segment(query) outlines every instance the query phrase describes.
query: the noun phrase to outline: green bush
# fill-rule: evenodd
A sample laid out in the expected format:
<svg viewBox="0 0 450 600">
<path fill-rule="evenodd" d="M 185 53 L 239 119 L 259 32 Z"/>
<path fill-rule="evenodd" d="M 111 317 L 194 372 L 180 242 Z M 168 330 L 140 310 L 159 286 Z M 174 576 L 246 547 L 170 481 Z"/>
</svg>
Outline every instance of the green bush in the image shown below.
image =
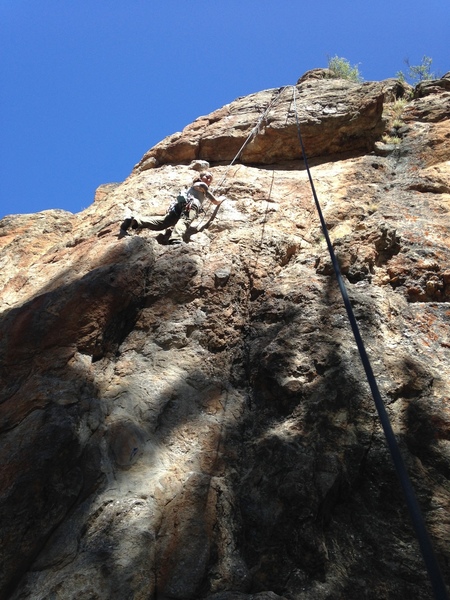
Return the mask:
<svg viewBox="0 0 450 600">
<path fill-rule="evenodd" d="M 413 85 L 414 85 L 422 81 L 436 79 L 439 77 L 431 71 L 432 58 L 425 56 L 423 56 L 421 63 L 418 65 L 410 65 L 408 58 L 404 61 L 409 69 L 405 75 L 401 70 L 397 74 L 397 78 L 403 82 L 407 81 Z"/>
<path fill-rule="evenodd" d="M 359 73 L 359 69 L 357 65 L 352 66 L 347 59 L 337 56 L 332 57 L 328 57 L 328 69 L 330 70 L 332 78 L 339 78 L 353 81 L 357 82 L 361 82 L 363 79 Z"/>
</svg>

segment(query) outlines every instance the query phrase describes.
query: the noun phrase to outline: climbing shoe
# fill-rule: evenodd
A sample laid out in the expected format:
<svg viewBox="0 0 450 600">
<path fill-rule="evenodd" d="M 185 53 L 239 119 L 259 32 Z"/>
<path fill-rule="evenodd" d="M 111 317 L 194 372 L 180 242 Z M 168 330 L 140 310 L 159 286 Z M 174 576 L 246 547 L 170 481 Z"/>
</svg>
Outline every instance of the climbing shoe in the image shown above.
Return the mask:
<svg viewBox="0 0 450 600">
<path fill-rule="evenodd" d="M 121 227 L 118 235 L 118 239 L 122 239 L 124 237 L 130 236 L 130 235 L 127 230 L 126 230 Z"/>
</svg>

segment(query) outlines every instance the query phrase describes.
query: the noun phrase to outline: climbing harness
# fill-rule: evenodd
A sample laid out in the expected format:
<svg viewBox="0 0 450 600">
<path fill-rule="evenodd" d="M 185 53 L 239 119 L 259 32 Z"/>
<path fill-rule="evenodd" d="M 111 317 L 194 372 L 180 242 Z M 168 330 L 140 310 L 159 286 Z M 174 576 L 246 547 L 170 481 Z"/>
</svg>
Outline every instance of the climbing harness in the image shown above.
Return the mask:
<svg viewBox="0 0 450 600">
<path fill-rule="evenodd" d="M 167 209 L 167 213 L 172 213 L 178 217 L 180 217 L 183 211 L 187 209 L 187 200 L 186 193 L 180 193 L 170 204 Z"/>
<path fill-rule="evenodd" d="M 189 213 L 190 208 L 194 208 L 199 213 L 204 212 L 201 202 L 186 190 L 179 193 L 177 197 L 172 201 L 167 210 L 167 213 L 172 213 L 179 217 L 184 213 Z"/>
<path fill-rule="evenodd" d="M 376 381 L 359 329 L 342 276 L 338 262 L 328 232 L 309 167 L 301 133 L 296 102 L 296 86 L 293 86 L 293 102 L 299 141 L 303 158 L 314 200 L 321 224 L 323 234 L 325 238 L 335 274 L 341 293 L 356 343 L 387 442 L 397 475 L 401 484 L 409 511 L 436 600 L 448 600 L 447 590 L 431 543 L 420 508 L 396 439 L 386 410 L 379 391 Z"/>
</svg>

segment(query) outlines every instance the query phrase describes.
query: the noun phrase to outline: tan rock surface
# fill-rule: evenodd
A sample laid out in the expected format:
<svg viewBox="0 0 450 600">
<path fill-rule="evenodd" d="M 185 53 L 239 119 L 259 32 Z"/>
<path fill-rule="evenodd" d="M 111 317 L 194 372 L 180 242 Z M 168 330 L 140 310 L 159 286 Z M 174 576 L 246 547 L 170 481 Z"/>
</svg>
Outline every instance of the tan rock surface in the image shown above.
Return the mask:
<svg viewBox="0 0 450 600">
<path fill-rule="evenodd" d="M 224 600 L 431 598 L 431 590 L 331 268 L 303 163 L 299 157 L 291 105 L 292 90 L 273 107 L 253 144 L 231 168 L 227 165 L 277 91 L 271 90 L 243 98 L 199 120 L 151 149 L 124 183 L 101 186 L 91 207 L 76 215 L 61 211 L 7 217 L 0 222 L 1 337 L 0 472 L 0 598 L 11 600 L 44 598 Z M 396 148 L 380 155 L 373 150 L 401 87 L 391 80 L 360 85 L 334 80 L 307 78 L 297 86 L 302 129 L 311 155 L 311 172 L 373 368 L 421 505 L 445 578 L 449 580 L 450 540 L 450 333 L 450 138 L 445 86 L 405 104 Z M 192 159 L 210 159 L 216 185 L 226 176 L 218 192 L 228 197 L 209 227 L 199 232 L 212 213 L 210 208 L 182 248 L 161 245 L 149 230 L 118 240 L 118 225 L 127 213 L 163 213 L 174 193 L 190 184 L 195 172 L 188 166 Z M 439 119 L 423 120 L 427 102 L 438 109 Z"/>
<path fill-rule="evenodd" d="M 330 155 L 335 153 L 369 150 L 385 128 L 382 121 L 383 100 L 387 97 L 403 96 L 405 89 L 397 81 L 369 82 L 362 84 L 336 79 L 307 79 L 299 81 L 296 86 L 267 90 L 238 99 L 209 115 L 198 118 L 181 132 L 168 137 L 146 153 L 134 170 L 139 172 L 167 163 L 188 163 L 196 158 L 214 162 L 229 162 L 233 160 L 241 148 L 240 161 L 246 164 L 270 164 L 282 161 L 290 161 L 301 158 L 301 151 L 298 139 L 297 118 L 301 122 L 305 148 L 309 157 Z M 256 126 L 258 134 L 243 146 Z"/>
</svg>

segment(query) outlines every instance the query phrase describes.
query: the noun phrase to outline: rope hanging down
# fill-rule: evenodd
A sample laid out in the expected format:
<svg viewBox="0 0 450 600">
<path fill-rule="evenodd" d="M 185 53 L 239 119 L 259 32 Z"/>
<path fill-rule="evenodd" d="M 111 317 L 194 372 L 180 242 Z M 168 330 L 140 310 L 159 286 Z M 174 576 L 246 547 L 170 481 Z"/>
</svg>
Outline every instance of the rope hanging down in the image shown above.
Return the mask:
<svg viewBox="0 0 450 600">
<path fill-rule="evenodd" d="M 223 184 L 227 177 L 229 171 L 242 153 L 244 149 L 259 132 L 262 124 L 270 111 L 279 99 L 282 93 L 286 88 L 286 86 L 279 89 L 277 93 L 269 103 L 261 115 L 253 128 L 233 159 L 227 167 L 224 174 L 216 186 L 213 187 L 214 194 Z M 202 231 L 207 228 L 214 219 L 221 205 L 215 206 L 215 208 L 211 216 L 205 224 L 203 225 L 204 218 L 202 218 L 197 227 L 197 231 Z M 206 218 L 206 211 L 205 216 Z"/>
<path fill-rule="evenodd" d="M 435 600 L 449 600 L 445 584 L 425 524 L 418 502 L 405 465 L 386 410 L 367 354 L 342 276 L 338 262 L 328 232 L 309 167 L 300 128 L 296 100 L 297 87 L 293 86 L 293 102 L 299 141 L 304 162 L 316 207 L 327 246 L 355 340 L 371 391 L 395 469 L 405 496 L 406 502 L 434 593 Z M 239 157 L 244 149 L 254 136 L 259 132 L 261 124 L 284 90 L 291 86 L 286 86 L 279 89 L 277 95 L 272 99 L 232 161 L 228 166 L 223 177 L 214 189 L 219 188 L 225 180 L 229 170 Z M 218 206 L 209 220 L 202 230 L 211 222 L 218 210 Z"/>
<path fill-rule="evenodd" d="M 244 149 L 254 136 L 255 137 L 259 132 L 262 122 L 266 119 L 267 115 L 279 99 L 282 93 L 286 87 L 278 89 L 277 95 L 274 96 L 264 111 L 259 118 L 255 126 L 251 131 L 247 138 L 239 150 L 236 155 L 228 166 L 222 178 L 214 189 L 215 190 L 221 186 L 225 180 L 227 176 L 229 170 L 240 156 Z"/>
<path fill-rule="evenodd" d="M 386 410 L 379 391 L 373 371 L 360 334 L 359 329 L 332 244 L 319 202 L 309 167 L 301 133 L 296 103 L 296 87 L 293 85 L 293 102 L 299 140 L 303 158 L 317 211 L 320 219 L 321 225 L 335 273 L 356 343 L 382 426 L 393 462 L 404 493 L 410 515 L 419 543 L 421 551 L 428 573 L 436 600 L 448 600 L 447 590 L 435 555 L 416 496 L 409 477 Z"/>
</svg>

